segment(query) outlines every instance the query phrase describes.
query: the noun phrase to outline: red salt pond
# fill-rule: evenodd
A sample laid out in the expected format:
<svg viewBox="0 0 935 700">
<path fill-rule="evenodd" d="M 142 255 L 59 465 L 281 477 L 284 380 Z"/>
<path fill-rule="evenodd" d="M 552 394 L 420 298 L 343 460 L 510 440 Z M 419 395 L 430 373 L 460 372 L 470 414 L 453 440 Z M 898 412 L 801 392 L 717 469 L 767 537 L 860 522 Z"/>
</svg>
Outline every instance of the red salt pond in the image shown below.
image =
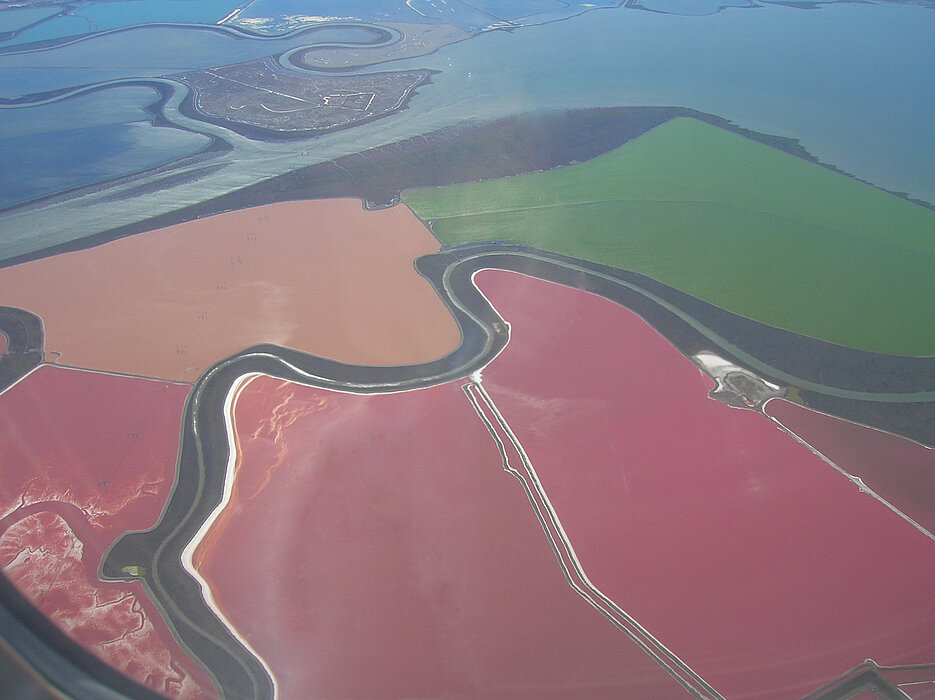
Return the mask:
<svg viewBox="0 0 935 700">
<path fill-rule="evenodd" d="M 512 326 L 509 347 L 483 372 L 483 384 L 526 452 L 591 582 L 727 698 L 799 698 L 870 658 L 883 666 L 935 662 L 935 543 L 871 497 L 761 415 L 728 407 L 706 397 L 710 384 L 692 364 L 635 314 L 593 295 L 507 272 L 482 270 L 475 278 L 479 287 Z"/>
<path fill-rule="evenodd" d="M 6 353 L 8 345 L 8 339 L 6 335 L 0 332 L 0 356 Z"/>
<path fill-rule="evenodd" d="M 859 478 L 871 489 L 931 533 L 935 533 L 935 450 L 897 436 L 823 414 L 783 400 L 771 400 L 764 411 L 851 475 Z"/>
<path fill-rule="evenodd" d="M 71 638 L 125 674 L 159 692 L 178 698 L 212 698 L 217 696 L 209 679 L 183 652 L 139 583 L 101 583 L 96 576 L 103 552 L 122 532 L 148 528 L 157 521 L 173 483 L 182 411 L 189 387 L 165 382 L 42 366 L 0 396 L 0 530 L 0 567 L 14 585 Z"/>
<path fill-rule="evenodd" d="M 239 454 L 231 501 L 193 557 L 194 564 L 211 584 L 218 605 L 274 672 L 284 700 L 302 698 L 480 697 L 485 698 L 687 698 L 672 678 L 568 586 L 519 482 L 503 470 L 497 448 L 457 382 L 401 394 L 365 396 L 327 392 L 258 375 L 242 388 L 233 411 Z"/>
</svg>

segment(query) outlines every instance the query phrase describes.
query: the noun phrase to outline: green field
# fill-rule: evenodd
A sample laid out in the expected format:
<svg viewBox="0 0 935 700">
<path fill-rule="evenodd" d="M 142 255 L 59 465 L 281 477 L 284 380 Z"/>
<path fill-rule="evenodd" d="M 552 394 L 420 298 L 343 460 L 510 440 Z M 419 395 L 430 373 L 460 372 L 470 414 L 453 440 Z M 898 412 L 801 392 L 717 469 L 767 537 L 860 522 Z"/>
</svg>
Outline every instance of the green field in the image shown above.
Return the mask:
<svg viewBox="0 0 935 700">
<path fill-rule="evenodd" d="M 642 273 L 736 313 L 800 333 L 849 346 L 896 354 L 935 355 L 935 213 L 825 168 L 694 119 L 680 117 L 613 151 L 582 164 L 487 182 L 405 191 L 402 199 L 424 220 L 434 220 L 433 231 L 445 245 L 484 240 L 518 243 Z"/>
</svg>

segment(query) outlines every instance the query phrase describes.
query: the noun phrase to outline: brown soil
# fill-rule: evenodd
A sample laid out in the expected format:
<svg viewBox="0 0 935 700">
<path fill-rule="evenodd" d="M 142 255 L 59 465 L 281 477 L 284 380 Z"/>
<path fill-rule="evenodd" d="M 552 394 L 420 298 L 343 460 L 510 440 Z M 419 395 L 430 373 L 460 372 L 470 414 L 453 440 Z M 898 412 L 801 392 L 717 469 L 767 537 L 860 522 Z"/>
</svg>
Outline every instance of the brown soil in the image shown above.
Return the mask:
<svg viewBox="0 0 935 700">
<path fill-rule="evenodd" d="M 439 358 L 457 347 L 460 335 L 454 320 L 427 281 L 414 270 L 413 259 L 438 250 L 438 242 L 405 206 L 366 212 L 357 199 L 336 199 L 278 203 L 222 214 L 118 240 L 99 247 L 29 262 L 0 271 L 0 304 L 25 308 L 41 317 L 44 326 L 46 358 L 61 364 L 190 382 L 213 363 L 255 344 L 271 343 L 353 364 L 387 365 L 424 362 Z"/>
</svg>

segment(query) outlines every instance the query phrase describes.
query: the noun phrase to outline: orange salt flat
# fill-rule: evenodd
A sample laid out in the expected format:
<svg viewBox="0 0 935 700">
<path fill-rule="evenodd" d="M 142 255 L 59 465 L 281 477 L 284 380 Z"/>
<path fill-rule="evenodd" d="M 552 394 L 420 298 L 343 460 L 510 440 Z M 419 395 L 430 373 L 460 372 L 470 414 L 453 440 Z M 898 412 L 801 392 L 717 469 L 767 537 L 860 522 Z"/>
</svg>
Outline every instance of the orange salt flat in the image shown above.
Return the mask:
<svg viewBox="0 0 935 700">
<path fill-rule="evenodd" d="M 66 365 L 181 381 L 194 381 L 210 365 L 255 344 L 271 343 L 353 364 L 386 365 L 420 363 L 436 359 L 457 348 L 460 336 L 457 325 L 429 283 L 414 270 L 414 258 L 438 251 L 439 243 L 405 206 L 367 212 L 355 198 L 277 203 L 218 215 L 114 241 L 94 248 L 37 260 L 0 270 L 0 304 L 27 309 L 41 317 L 44 326 L 46 359 Z"/>
</svg>

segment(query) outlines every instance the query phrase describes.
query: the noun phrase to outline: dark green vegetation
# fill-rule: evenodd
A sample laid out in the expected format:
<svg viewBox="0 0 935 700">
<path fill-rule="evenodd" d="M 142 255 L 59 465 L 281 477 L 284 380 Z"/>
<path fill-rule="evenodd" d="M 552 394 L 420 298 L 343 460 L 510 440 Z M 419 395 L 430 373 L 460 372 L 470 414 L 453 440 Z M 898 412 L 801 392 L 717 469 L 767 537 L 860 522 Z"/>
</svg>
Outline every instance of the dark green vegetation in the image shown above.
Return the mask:
<svg viewBox="0 0 935 700">
<path fill-rule="evenodd" d="M 812 157 L 795 141 L 745 131 L 716 116 L 678 107 L 618 107 L 525 114 L 486 122 L 469 122 L 292 171 L 227 194 L 139 222 L 106 231 L 96 235 L 0 261 L 3 266 L 102 244 L 111 240 L 223 212 L 275 202 L 308 199 L 358 197 L 371 209 L 397 204 L 401 190 L 493 179 L 553 168 L 593 159 L 676 117 L 689 116 L 716 124 L 806 158 Z M 177 184 L 172 178 L 195 179 L 215 165 L 194 173 L 186 173 L 113 195 L 116 200 Z"/>
<path fill-rule="evenodd" d="M 397 204 L 401 190 L 416 187 L 444 185 L 510 176 L 585 161 L 612 150 L 666 121 L 687 114 L 725 124 L 720 118 L 681 108 L 657 107 L 623 107 L 526 114 L 487 122 L 470 122 L 292 171 L 233 192 L 146 220 L 2 261 L 3 266 L 106 243 L 111 240 L 216 214 L 280 201 L 348 197 L 361 198 L 372 209 Z M 132 195 L 166 187 L 166 181 L 141 185 Z M 199 172 L 182 176 L 197 179 Z M 128 196 L 120 192 L 114 199 Z"/>
<path fill-rule="evenodd" d="M 694 119 L 676 118 L 612 152 L 573 166 L 492 181 L 406 191 L 402 198 L 449 245 L 478 241 L 514 242 L 642 273 L 735 313 L 819 339 L 878 352 L 912 355 L 935 355 L 935 306 L 931 302 L 935 265 L 935 213 L 821 166 Z"/>
</svg>

